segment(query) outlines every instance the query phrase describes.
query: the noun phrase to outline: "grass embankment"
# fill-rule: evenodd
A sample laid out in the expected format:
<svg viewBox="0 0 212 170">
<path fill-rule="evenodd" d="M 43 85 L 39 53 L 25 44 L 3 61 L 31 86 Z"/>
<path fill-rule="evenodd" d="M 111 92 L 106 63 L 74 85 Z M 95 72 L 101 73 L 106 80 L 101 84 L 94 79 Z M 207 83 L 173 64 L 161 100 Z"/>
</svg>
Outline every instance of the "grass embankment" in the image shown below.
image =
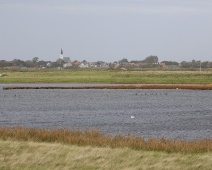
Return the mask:
<svg viewBox="0 0 212 170">
<path fill-rule="evenodd" d="M 103 169 L 107 170 L 116 169 L 134 170 L 139 169 L 172 170 L 176 169 L 181 170 L 191 169 L 193 170 L 198 169 L 211 170 L 212 164 L 212 156 L 211 152 L 209 153 L 194 154 L 170 153 L 161 152 L 145 151 L 138 151 L 127 148 L 120 148 L 112 149 L 108 147 L 97 147 L 85 146 L 81 147 L 74 145 L 68 145 L 59 143 L 55 143 L 16 141 L 4 141 L 0 140 L 0 169 L 12 169 L 10 170 L 19 169 L 41 169 L 39 170 L 48 169 L 50 170 L 55 169 L 87 169 L 85 170 L 94 169 Z"/>
<path fill-rule="evenodd" d="M 0 128 L 0 169 L 71 169 L 158 169 L 211 169 L 212 165 L 212 139 L 204 140 L 186 141 L 159 139 L 155 139 L 145 140 L 141 137 L 129 136 L 108 136 L 97 131 L 86 131 L 56 130 L 33 129 L 29 129 L 17 127 L 18 128 Z"/>
<path fill-rule="evenodd" d="M 1 70 L 1 74 L 8 75 L 0 78 L 0 83 L 59 83 L 112 83 L 110 84 L 117 83 L 137 83 L 170 84 L 197 84 L 207 84 L 212 82 L 212 71 L 202 71 L 201 73 L 198 71 L 163 71 L 159 70 L 151 71 L 126 71 L 104 70 L 55 70 L 21 71 L 11 71 Z"/>
<path fill-rule="evenodd" d="M 125 147 L 137 150 L 144 150 L 159 151 L 170 152 L 195 153 L 212 152 L 212 139 L 196 140 L 191 141 L 173 140 L 166 139 L 162 138 L 154 139 L 145 139 L 142 137 L 137 137 L 132 135 L 124 136 L 118 135 L 114 136 L 110 136 L 100 132 L 98 130 L 86 131 L 80 131 L 76 130 L 74 131 L 66 129 L 53 130 L 26 128 L 17 127 L 13 128 L 6 128 L 0 127 L 0 138 L 4 140 L 10 139 L 15 140 L 25 141 L 48 142 L 56 142 L 68 144 L 72 144 L 82 146 L 90 145 L 91 146 L 100 147 L 123 148 Z"/>
</svg>

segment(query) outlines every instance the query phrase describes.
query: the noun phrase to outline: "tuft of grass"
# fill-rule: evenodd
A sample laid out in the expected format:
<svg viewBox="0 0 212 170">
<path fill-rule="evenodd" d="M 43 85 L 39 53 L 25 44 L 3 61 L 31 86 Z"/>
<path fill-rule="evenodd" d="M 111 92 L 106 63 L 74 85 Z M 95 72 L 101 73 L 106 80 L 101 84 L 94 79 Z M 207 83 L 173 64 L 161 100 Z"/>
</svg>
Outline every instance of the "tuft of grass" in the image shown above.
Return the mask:
<svg viewBox="0 0 212 170">
<path fill-rule="evenodd" d="M 122 148 L 126 148 L 124 147 L 130 148 L 136 150 L 157 151 L 161 151 L 169 153 L 197 153 L 212 152 L 212 139 L 202 139 L 189 141 L 177 140 L 172 140 L 163 138 L 159 138 L 145 139 L 142 137 L 131 135 L 126 136 L 118 135 L 113 136 L 104 134 L 97 130 L 84 130 L 86 131 L 63 129 L 58 129 L 52 130 L 42 129 L 28 128 L 18 127 L 8 128 L 0 127 L 0 139 L 5 140 L 33 141 L 38 142 L 54 142 L 68 144 L 72 144 L 80 146 L 92 146 L 99 147 Z"/>
<path fill-rule="evenodd" d="M 0 74 L 0 77 L 6 77 L 8 75 L 6 74 Z"/>
</svg>

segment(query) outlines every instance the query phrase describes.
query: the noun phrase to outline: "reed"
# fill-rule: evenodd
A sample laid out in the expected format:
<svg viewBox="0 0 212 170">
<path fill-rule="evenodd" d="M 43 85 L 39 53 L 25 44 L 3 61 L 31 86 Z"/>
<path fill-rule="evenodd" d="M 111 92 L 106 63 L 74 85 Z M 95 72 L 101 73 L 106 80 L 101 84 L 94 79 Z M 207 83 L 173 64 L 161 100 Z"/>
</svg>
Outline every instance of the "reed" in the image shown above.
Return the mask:
<svg viewBox="0 0 212 170">
<path fill-rule="evenodd" d="M 108 147 L 113 148 L 129 148 L 137 150 L 156 151 L 162 151 L 170 153 L 170 152 L 191 153 L 197 153 L 212 152 L 212 139 L 202 139 L 189 141 L 179 140 L 175 140 L 165 139 L 164 137 L 158 138 L 146 139 L 142 137 L 135 136 L 130 134 L 126 136 L 120 135 L 111 136 L 113 135 L 107 135 L 97 130 L 84 130 L 86 131 L 63 129 L 57 129 L 53 130 L 43 129 L 28 128 L 18 127 L 8 128 L 4 127 L 0 127 L 0 139 L 5 140 L 31 141 L 40 142 L 52 142 L 68 144 L 72 144 L 80 146 Z"/>
</svg>

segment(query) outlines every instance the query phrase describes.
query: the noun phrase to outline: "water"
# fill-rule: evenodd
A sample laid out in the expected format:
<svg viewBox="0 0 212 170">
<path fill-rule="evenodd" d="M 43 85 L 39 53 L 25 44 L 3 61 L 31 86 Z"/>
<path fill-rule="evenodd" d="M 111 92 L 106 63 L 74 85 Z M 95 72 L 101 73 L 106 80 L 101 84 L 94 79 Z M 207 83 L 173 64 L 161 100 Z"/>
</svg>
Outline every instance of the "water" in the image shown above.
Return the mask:
<svg viewBox="0 0 212 170">
<path fill-rule="evenodd" d="M 109 134 L 120 134 L 125 135 L 129 133 L 148 138 L 153 137 L 163 137 L 173 139 L 188 139 L 212 138 L 212 91 L 186 90 L 149 90 L 135 89 L 131 90 L 85 89 L 80 89 L 76 90 L 72 89 L 52 90 L 54 89 L 26 90 L 5 90 L 0 89 L 0 126 L 12 127 L 17 126 L 53 129 L 63 128 L 76 129 L 98 129 Z"/>
</svg>

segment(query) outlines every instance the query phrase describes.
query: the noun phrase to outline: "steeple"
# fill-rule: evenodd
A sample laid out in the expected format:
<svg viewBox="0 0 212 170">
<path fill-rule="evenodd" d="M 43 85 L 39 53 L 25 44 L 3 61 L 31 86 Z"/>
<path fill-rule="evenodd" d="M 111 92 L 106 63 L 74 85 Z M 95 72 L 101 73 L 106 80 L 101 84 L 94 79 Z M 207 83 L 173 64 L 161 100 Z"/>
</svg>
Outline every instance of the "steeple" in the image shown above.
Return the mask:
<svg viewBox="0 0 212 170">
<path fill-rule="evenodd" d="M 60 58 L 63 60 L 64 59 L 62 47 L 61 49 Z"/>
<path fill-rule="evenodd" d="M 63 55 L 63 51 L 61 47 L 60 59 L 61 59 L 66 63 L 67 63 L 71 60 L 70 59 L 69 57 L 64 57 Z"/>
</svg>

